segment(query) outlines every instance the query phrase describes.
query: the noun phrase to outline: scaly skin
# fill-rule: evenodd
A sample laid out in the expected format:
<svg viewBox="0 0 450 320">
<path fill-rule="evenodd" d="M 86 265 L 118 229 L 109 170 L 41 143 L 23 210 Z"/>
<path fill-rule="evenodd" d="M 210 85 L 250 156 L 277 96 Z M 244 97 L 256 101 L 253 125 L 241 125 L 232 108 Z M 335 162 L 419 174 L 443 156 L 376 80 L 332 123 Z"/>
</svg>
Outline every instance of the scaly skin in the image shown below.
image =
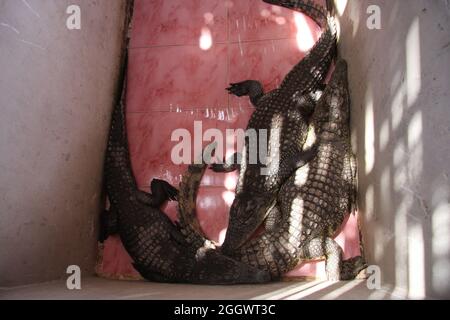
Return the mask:
<svg viewBox="0 0 450 320">
<path fill-rule="evenodd" d="M 264 175 L 260 169 L 267 167 L 259 161 L 250 163 L 252 158 L 259 153 L 252 149 L 250 142 L 246 138 L 238 184 L 236 190 L 236 197 L 231 207 L 229 225 L 222 250 L 226 254 L 231 254 L 247 241 L 263 221 L 270 210 L 276 203 L 276 196 L 282 183 L 299 167 L 310 160 L 315 155 L 315 148 L 306 151 L 303 147 L 306 137 L 309 118 L 317 101 L 316 96 L 317 91 L 323 87 L 323 82 L 328 71 L 336 50 L 336 34 L 333 20 L 324 9 L 310 1 L 299 1 L 276 0 L 266 2 L 300 11 L 312 17 L 324 30 L 323 34 L 310 53 L 291 70 L 278 88 L 264 95 L 260 82 L 249 80 L 233 84 L 228 88 L 229 92 L 238 96 L 249 95 L 252 102 L 256 108 L 249 121 L 246 132 L 252 131 L 258 134 L 266 130 L 268 138 L 264 143 L 268 149 L 267 163 L 268 170 Z M 212 167 L 216 171 L 228 171 L 236 166 L 216 166 Z M 257 145 L 262 145 L 260 140 Z"/>
<path fill-rule="evenodd" d="M 101 238 L 106 238 L 111 231 L 117 231 L 127 251 L 133 260 L 136 270 L 145 278 L 152 281 L 165 282 L 182 282 L 206 284 L 262 283 L 270 280 L 270 276 L 266 273 L 222 255 L 218 251 L 211 248 L 207 241 L 196 245 L 189 244 L 184 238 L 180 231 L 159 208 L 164 201 L 174 199 L 177 195 L 177 190 L 164 181 L 158 180 L 153 180 L 151 185 L 152 195 L 138 190 L 131 168 L 125 122 L 124 101 L 124 90 L 122 96 L 114 108 L 106 155 L 104 172 L 107 192 L 111 207 L 110 211 L 102 216 L 106 226 Z M 122 72 L 122 85 L 125 81 L 124 77 L 125 71 Z M 116 219 L 117 225 L 113 224 Z"/>
<path fill-rule="evenodd" d="M 350 213 L 355 202 L 355 178 L 356 168 L 350 144 L 349 121 L 349 99 L 346 62 L 341 60 L 337 64 L 331 80 L 317 106 L 311 120 L 307 143 L 319 142 L 318 153 L 313 160 L 295 172 L 282 186 L 278 195 L 278 206 L 275 212 L 275 220 L 280 221 L 272 225 L 269 231 L 245 244 L 233 257 L 264 270 L 269 270 L 273 278 L 281 276 L 302 261 L 315 260 L 325 257 L 327 275 L 329 280 L 352 279 L 365 265 L 362 258 L 358 257 L 342 262 L 342 250 L 333 239 L 345 218 Z"/>
<path fill-rule="evenodd" d="M 353 278 L 366 266 L 362 257 L 355 257 L 345 261 L 341 259 L 341 249 L 332 238 L 336 233 L 355 201 L 355 163 L 351 150 L 349 132 L 349 99 L 346 61 L 339 61 L 328 86 L 318 104 L 312 117 L 308 135 L 308 144 L 316 140 L 319 144 L 317 156 L 309 163 L 296 171 L 283 185 L 278 195 L 277 205 L 271 211 L 269 216 L 271 221 L 266 222 L 266 230 L 262 235 L 250 240 L 234 253 L 233 257 L 260 269 L 270 272 L 272 279 L 278 279 L 302 261 L 315 260 L 323 257 L 327 259 L 327 275 L 330 280 L 347 279 Z M 180 225 L 189 240 L 201 243 L 205 238 L 196 220 L 195 205 L 196 192 L 206 165 L 199 165 L 185 173 L 180 189 L 179 202 Z"/>
</svg>

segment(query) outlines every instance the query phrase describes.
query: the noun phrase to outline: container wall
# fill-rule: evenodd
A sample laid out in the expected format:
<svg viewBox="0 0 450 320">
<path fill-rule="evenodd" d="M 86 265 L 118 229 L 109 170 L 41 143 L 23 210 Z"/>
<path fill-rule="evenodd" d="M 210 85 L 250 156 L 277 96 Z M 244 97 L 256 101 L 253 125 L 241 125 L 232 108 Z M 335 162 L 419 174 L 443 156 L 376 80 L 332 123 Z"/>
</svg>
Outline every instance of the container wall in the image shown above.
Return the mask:
<svg viewBox="0 0 450 320">
<path fill-rule="evenodd" d="M 341 55 L 349 61 L 349 74 L 352 97 L 352 120 L 354 145 L 359 161 L 359 200 L 363 221 L 366 250 L 370 262 L 381 267 L 382 282 L 412 297 L 450 297 L 450 189 L 449 185 L 450 123 L 449 93 L 450 83 L 450 1 L 336 1 L 341 14 Z M 377 13 L 381 14 L 380 29 L 369 29 L 367 23 L 374 25 Z"/>
<path fill-rule="evenodd" d="M 101 193 L 102 167 L 107 134 L 119 67 L 125 12 L 125 1 L 96 0 L 0 0 L 0 101 L 0 182 L 0 287 L 39 282 L 62 277 L 68 266 L 74 264 L 81 267 L 85 274 L 92 274 L 96 255 L 97 222 L 101 203 Z M 81 29 L 68 30 L 66 23 L 71 14 L 65 13 L 69 5 L 77 5 L 80 10 Z M 71 25 L 77 25 L 77 20 L 70 20 Z"/>
</svg>

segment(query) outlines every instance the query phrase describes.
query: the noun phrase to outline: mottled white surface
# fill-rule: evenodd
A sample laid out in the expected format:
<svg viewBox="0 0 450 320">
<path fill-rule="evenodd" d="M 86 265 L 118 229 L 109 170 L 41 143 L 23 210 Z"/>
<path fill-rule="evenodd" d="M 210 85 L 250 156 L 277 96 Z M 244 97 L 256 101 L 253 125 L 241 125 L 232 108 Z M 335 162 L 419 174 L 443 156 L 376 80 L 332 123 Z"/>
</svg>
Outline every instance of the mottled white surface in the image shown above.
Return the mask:
<svg viewBox="0 0 450 320">
<path fill-rule="evenodd" d="M 101 201 L 101 184 L 103 157 L 117 77 L 124 17 L 124 1 L 95 0 L 0 0 L 0 7 L 0 244 L 0 286 L 5 286 L 46 281 L 59 278 L 64 275 L 68 265 L 76 264 L 92 274 L 96 253 L 97 222 Z M 71 4 L 78 4 L 81 10 L 81 30 L 68 30 L 66 26 L 66 9 Z"/>
<path fill-rule="evenodd" d="M 134 300 L 141 299 L 195 300 L 200 299 L 206 300 L 227 299 L 288 300 L 311 299 L 403 299 L 403 297 L 392 293 L 390 289 L 369 290 L 365 281 L 361 280 L 334 282 L 321 281 L 283 282 L 277 282 L 261 285 L 210 286 L 182 284 L 170 284 L 128 281 L 115 281 L 92 277 L 82 279 L 81 290 L 68 290 L 64 281 L 57 281 L 36 285 L 5 289 L 0 289 L 0 299 L 130 299 Z"/>
<path fill-rule="evenodd" d="M 341 30 L 340 54 L 349 61 L 349 76 L 352 99 L 352 122 L 354 146 L 358 156 L 359 178 L 359 208 L 363 223 L 366 252 L 369 262 L 380 266 L 382 281 L 393 286 L 414 298 L 431 297 L 450 297 L 450 164 L 450 97 L 450 2 L 417 0 L 403 1 L 350 1 L 338 0 L 342 8 L 347 5 L 340 20 Z M 366 25 L 368 5 L 378 5 L 381 13 L 381 30 L 369 30 Z"/>
</svg>

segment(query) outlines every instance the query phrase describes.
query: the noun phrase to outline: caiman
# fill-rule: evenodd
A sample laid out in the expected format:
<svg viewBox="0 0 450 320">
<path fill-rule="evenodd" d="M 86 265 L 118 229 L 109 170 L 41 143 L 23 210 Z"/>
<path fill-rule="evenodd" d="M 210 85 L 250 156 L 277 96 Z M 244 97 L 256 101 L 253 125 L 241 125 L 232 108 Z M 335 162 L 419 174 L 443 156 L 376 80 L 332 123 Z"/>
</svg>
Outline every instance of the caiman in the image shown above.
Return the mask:
<svg viewBox="0 0 450 320">
<path fill-rule="evenodd" d="M 264 233 L 246 242 L 237 250 L 231 256 L 250 265 L 269 272 L 273 280 L 278 279 L 300 262 L 325 258 L 327 276 L 329 280 L 339 280 L 352 279 L 366 266 L 363 258 L 358 256 L 342 262 L 342 250 L 333 239 L 346 217 L 352 212 L 356 196 L 356 163 L 351 150 L 349 122 L 349 96 L 347 76 L 347 63 L 343 60 L 339 60 L 331 79 L 316 107 L 309 126 L 306 146 L 314 143 L 318 143 L 318 151 L 314 159 L 294 172 L 282 186 L 277 196 L 277 204 L 270 212 Z M 197 188 L 207 165 L 203 164 L 190 167 L 189 171 L 183 176 L 179 197 L 179 218 L 181 227 L 188 241 L 200 244 L 206 240 L 197 221 L 195 206 Z"/>
<path fill-rule="evenodd" d="M 268 273 L 234 260 L 221 254 L 209 246 L 207 241 L 197 245 L 193 245 L 186 241 L 179 229 L 160 209 L 161 205 L 167 200 L 174 200 L 177 196 L 177 190 L 167 182 L 155 179 L 151 183 L 151 194 L 139 190 L 131 166 L 126 129 L 124 104 L 126 88 L 125 67 L 121 72 L 121 82 L 122 93 L 113 110 L 112 119 L 105 159 L 104 172 L 107 194 L 110 204 L 110 210 L 102 215 L 103 225 L 102 239 L 106 238 L 110 234 L 118 232 L 126 250 L 132 258 L 135 269 L 147 280 L 158 282 L 177 282 L 201 284 L 221 284 L 260 283 L 271 281 Z"/>
<path fill-rule="evenodd" d="M 306 56 L 287 74 L 278 88 L 264 94 L 261 84 L 254 79 L 232 84 L 227 90 L 232 94 L 239 96 L 248 95 L 255 109 L 248 123 L 242 159 L 240 165 L 240 173 L 236 190 L 236 196 L 230 210 L 229 224 L 222 249 L 225 254 L 231 254 L 244 244 L 253 234 L 266 217 L 267 213 L 274 207 L 280 186 L 296 169 L 312 159 L 316 151 L 315 145 L 308 149 L 302 148 L 306 138 L 309 118 L 317 101 L 317 95 L 324 87 L 324 81 L 336 52 L 336 30 L 334 21 L 330 14 L 325 9 L 311 1 L 265 0 L 265 2 L 293 9 L 304 13 L 313 18 L 318 25 L 324 30 L 319 40 Z M 225 172 L 233 170 L 237 167 L 228 161 L 225 165 L 213 165 L 212 170 Z M 250 140 L 253 132 L 258 141 Z M 267 140 L 263 139 L 265 133 Z M 262 154 L 264 149 L 267 154 Z"/>
</svg>

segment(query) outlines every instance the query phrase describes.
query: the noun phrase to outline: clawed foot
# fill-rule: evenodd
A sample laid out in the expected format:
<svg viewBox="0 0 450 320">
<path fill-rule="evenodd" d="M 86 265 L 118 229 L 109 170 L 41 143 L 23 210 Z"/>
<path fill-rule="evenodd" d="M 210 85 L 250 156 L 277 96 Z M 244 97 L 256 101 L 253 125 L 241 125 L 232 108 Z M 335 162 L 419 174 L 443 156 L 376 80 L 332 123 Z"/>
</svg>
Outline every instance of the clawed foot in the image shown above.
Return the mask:
<svg viewBox="0 0 450 320">
<path fill-rule="evenodd" d="M 213 171 L 217 173 L 226 173 L 235 171 L 240 169 L 239 159 L 238 158 L 242 156 L 238 153 L 234 153 L 234 154 L 230 156 L 230 158 L 226 160 L 224 158 L 223 163 L 215 163 L 211 164 L 209 168 Z"/>
<path fill-rule="evenodd" d="M 225 165 L 224 164 L 214 163 L 212 164 L 211 164 L 209 168 L 213 171 L 217 173 L 219 173 L 226 172 L 225 167 Z"/>
<path fill-rule="evenodd" d="M 242 81 L 244 82 L 234 83 L 230 83 L 230 87 L 226 88 L 227 91 L 228 89 L 229 94 L 231 94 L 235 95 L 239 97 L 247 95 L 248 95 L 249 92 L 247 84 L 246 86 L 247 81 Z"/>
<path fill-rule="evenodd" d="M 341 280 L 351 280 L 356 278 L 360 279 L 364 279 L 365 277 L 365 273 L 360 271 L 362 271 L 367 268 L 367 264 L 362 256 L 358 256 L 342 261 L 341 274 L 340 276 Z"/>
<path fill-rule="evenodd" d="M 177 200 L 178 194 L 178 190 L 166 181 L 158 179 L 153 179 L 151 183 L 151 188 L 153 196 L 160 195 L 164 195 L 167 200 Z"/>
</svg>

